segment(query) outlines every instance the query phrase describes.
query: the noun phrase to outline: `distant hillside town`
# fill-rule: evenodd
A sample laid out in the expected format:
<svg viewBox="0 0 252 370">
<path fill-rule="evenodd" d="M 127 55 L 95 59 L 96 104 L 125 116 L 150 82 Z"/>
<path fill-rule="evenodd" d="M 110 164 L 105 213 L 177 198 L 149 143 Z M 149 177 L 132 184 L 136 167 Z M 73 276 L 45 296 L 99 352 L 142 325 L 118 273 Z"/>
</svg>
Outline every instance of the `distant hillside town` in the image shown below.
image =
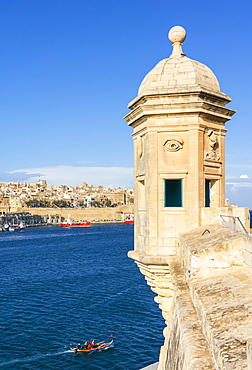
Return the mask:
<svg viewBox="0 0 252 370">
<path fill-rule="evenodd" d="M 16 210 L 25 207 L 34 208 L 32 207 L 41 208 L 93 208 L 116 207 L 123 205 L 132 205 L 134 202 L 134 190 L 118 188 L 117 189 L 105 188 L 99 185 L 93 186 L 84 182 L 79 186 L 70 186 L 66 185 L 48 186 L 46 180 L 39 180 L 38 182 L 29 184 L 17 182 L 4 183 L 0 183 L 0 214 L 3 214 L 11 212 L 16 212 Z"/>
</svg>

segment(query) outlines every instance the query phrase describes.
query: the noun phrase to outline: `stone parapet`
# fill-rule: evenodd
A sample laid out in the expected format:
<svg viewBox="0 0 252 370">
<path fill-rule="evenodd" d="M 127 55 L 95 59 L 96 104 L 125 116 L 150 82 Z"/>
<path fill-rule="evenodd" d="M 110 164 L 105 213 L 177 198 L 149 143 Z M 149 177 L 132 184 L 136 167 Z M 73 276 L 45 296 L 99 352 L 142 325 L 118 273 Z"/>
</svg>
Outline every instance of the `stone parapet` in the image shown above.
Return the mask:
<svg viewBox="0 0 252 370">
<path fill-rule="evenodd" d="M 223 207 L 201 207 L 201 225 L 207 225 L 211 223 L 216 223 L 232 229 L 238 231 L 244 232 L 245 231 L 249 232 L 250 230 L 249 212 L 249 208 L 245 207 L 229 206 Z"/>
<path fill-rule="evenodd" d="M 181 236 L 180 241 L 182 251 L 183 271 L 191 298 L 205 338 L 208 343 L 217 370 L 247 369 L 247 354 L 246 343 L 251 338 L 252 300 L 252 282 L 251 275 L 245 267 L 245 250 L 251 250 L 252 238 L 248 235 L 215 225 L 208 225 L 208 227 L 202 227 Z"/>
<path fill-rule="evenodd" d="M 210 224 L 181 235 L 179 239 L 180 255 L 158 256 L 135 251 L 130 251 L 128 256 L 134 259 L 150 287 L 158 296 L 154 299 L 159 305 L 166 323 L 164 334 L 165 340 L 160 352 L 158 370 L 246 370 L 251 360 L 249 342 L 252 335 L 251 329 L 252 309 L 252 273 L 252 237 L 245 233 L 235 231 L 217 224 Z"/>
<path fill-rule="evenodd" d="M 224 269 L 226 272 L 234 266 L 243 266 L 244 256 L 244 248 L 248 238 L 246 234 L 234 231 L 219 225 L 214 224 L 201 227 L 181 235 L 180 240 L 181 254 L 181 258 L 183 261 L 185 272 L 190 279 L 194 278 L 201 279 L 212 277 Z"/>
<path fill-rule="evenodd" d="M 161 350 L 158 370 L 175 370 L 179 369 L 184 370 L 215 370 L 216 368 L 206 339 L 202 331 L 200 320 L 194 307 L 186 281 L 181 263 L 177 260 L 174 259 L 171 263 L 170 267 L 175 293 L 171 312 L 167 327 L 164 332 L 165 336 L 165 343 Z"/>
<path fill-rule="evenodd" d="M 233 268 L 228 272 L 224 271 L 222 274 L 200 281 L 193 281 L 190 285 L 191 296 L 200 321 L 202 329 L 209 346 L 218 370 L 230 370 L 232 369 L 247 370 L 247 359 L 246 342 L 251 338 L 252 285 L 251 276 L 240 269 Z"/>
</svg>

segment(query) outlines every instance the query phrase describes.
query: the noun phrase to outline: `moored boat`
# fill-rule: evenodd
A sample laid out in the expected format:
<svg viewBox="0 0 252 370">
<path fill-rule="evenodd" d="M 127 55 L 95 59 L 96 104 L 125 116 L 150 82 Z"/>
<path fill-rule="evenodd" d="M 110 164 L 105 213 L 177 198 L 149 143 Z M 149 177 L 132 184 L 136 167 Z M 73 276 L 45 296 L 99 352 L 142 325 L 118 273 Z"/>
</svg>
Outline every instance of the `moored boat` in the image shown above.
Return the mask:
<svg viewBox="0 0 252 370">
<path fill-rule="evenodd" d="M 18 229 L 21 230 L 25 229 L 26 227 L 25 223 L 21 221 L 18 226 Z"/>
<path fill-rule="evenodd" d="M 127 215 L 124 220 L 124 224 L 134 224 L 134 216 L 132 215 Z"/>
<path fill-rule="evenodd" d="M 88 354 L 92 354 L 93 352 L 105 350 L 109 349 L 114 347 L 114 339 L 112 335 L 110 335 L 111 337 L 111 341 L 106 343 L 107 342 L 94 343 L 94 341 L 92 342 L 87 342 L 82 346 L 79 344 L 75 347 L 72 346 L 72 343 L 70 343 L 70 350 L 76 352 L 80 352 Z"/>
<path fill-rule="evenodd" d="M 10 231 L 10 232 L 22 230 L 27 227 L 26 226 L 23 222 L 18 223 L 20 224 L 11 224 L 13 225 L 7 224 L 7 223 L 3 225 L 4 226 L 0 228 L 1 231 Z"/>
<path fill-rule="evenodd" d="M 71 219 L 69 218 L 67 219 L 66 219 L 61 223 L 60 224 L 61 227 L 88 227 L 90 226 L 90 222 L 87 221 L 75 222 Z"/>
<path fill-rule="evenodd" d="M 2 231 L 9 231 L 9 225 L 8 224 L 4 224 L 3 229 L 2 227 Z"/>
</svg>

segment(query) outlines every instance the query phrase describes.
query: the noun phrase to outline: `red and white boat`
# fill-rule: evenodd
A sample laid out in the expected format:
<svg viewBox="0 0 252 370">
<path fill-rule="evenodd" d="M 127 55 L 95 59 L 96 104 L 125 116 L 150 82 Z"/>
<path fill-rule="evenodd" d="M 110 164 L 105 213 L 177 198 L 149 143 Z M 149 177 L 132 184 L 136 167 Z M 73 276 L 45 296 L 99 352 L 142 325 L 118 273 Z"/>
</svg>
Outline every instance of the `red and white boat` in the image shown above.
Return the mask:
<svg viewBox="0 0 252 370">
<path fill-rule="evenodd" d="M 125 219 L 124 220 L 124 224 L 134 224 L 134 216 L 132 215 L 126 215 Z"/>
<path fill-rule="evenodd" d="M 86 221 L 75 222 L 71 219 L 69 218 L 67 219 L 66 219 L 61 223 L 60 224 L 61 227 L 88 227 L 90 226 L 90 222 Z"/>
</svg>

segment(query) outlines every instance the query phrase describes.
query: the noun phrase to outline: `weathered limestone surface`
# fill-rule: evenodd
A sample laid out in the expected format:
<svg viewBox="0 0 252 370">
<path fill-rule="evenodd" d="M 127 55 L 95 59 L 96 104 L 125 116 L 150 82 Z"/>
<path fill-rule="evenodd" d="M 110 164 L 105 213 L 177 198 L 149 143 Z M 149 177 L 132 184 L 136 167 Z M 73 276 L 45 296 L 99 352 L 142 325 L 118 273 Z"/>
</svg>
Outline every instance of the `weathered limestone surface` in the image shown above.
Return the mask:
<svg viewBox="0 0 252 370">
<path fill-rule="evenodd" d="M 188 273 L 193 278 L 198 278 L 213 277 L 217 273 L 223 269 L 227 270 L 234 266 L 242 266 L 244 259 L 244 249 L 251 239 L 247 234 L 231 230 L 228 228 L 215 224 L 212 225 L 204 226 L 190 232 L 184 234 L 180 237 L 181 255 Z"/>
<path fill-rule="evenodd" d="M 252 340 L 248 340 L 250 341 L 247 341 L 247 348 L 248 364 L 248 370 L 252 370 Z"/>
<path fill-rule="evenodd" d="M 190 233 L 184 234 L 181 238 L 181 245 L 184 252 L 183 256 L 184 268 L 184 275 L 187 279 L 188 290 L 199 319 L 201 324 L 201 328 L 208 343 L 217 369 L 247 369 L 248 364 L 246 344 L 252 336 L 252 279 L 251 275 L 244 266 L 244 252 L 248 245 L 252 245 L 252 239 L 250 236 L 232 231 L 232 230 L 214 225 L 209 225 L 209 228 L 202 227 Z"/>
<path fill-rule="evenodd" d="M 180 257 L 172 257 L 169 261 L 169 268 L 171 287 L 173 294 L 170 310 L 170 316 L 166 310 L 164 317 L 167 323 L 167 327 L 164 332 L 165 342 L 161 349 L 158 370 L 214 369 L 218 370 L 247 369 L 251 358 L 250 341 L 252 337 L 252 276 L 244 266 L 244 250 L 252 245 L 252 237 L 217 225 L 209 225 L 207 229 L 202 227 L 181 236 L 180 241 L 181 248 L 183 252 Z"/>
<path fill-rule="evenodd" d="M 234 269 L 227 274 L 225 271 L 222 276 L 218 276 L 211 278 L 192 284 L 191 288 L 194 304 L 201 320 L 201 324 L 211 349 L 211 351 L 219 369 L 247 369 L 248 363 L 247 359 L 246 344 L 252 335 L 251 327 L 252 317 L 252 283 L 251 276 L 241 271 Z"/>
<path fill-rule="evenodd" d="M 201 324 L 190 296 L 190 292 L 188 288 L 180 261 L 178 259 L 171 262 L 171 273 L 174 286 L 176 292 L 174 296 L 174 300 L 168 327 L 167 328 L 166 342 L 161 352 L 159 370 L 172 370 L 176 369 L 181 370 L 196 370 L 206 369 L 211 370 L 215 369 L 214 363 L 211 354 L 208 344 L 202 332 Z"/>
<path fill-rule="evenodd" d="M 244 228 L 249 231 L 250 227 L 249 214 L 249 209 L 245 207 L 229 206 L 223 207 L 201 207 L 201 225 L 207 225 L 215 223 L 220 224 L 224 226 L 232 229 L 238 231 L 244 232 Z"/>
</svg>

